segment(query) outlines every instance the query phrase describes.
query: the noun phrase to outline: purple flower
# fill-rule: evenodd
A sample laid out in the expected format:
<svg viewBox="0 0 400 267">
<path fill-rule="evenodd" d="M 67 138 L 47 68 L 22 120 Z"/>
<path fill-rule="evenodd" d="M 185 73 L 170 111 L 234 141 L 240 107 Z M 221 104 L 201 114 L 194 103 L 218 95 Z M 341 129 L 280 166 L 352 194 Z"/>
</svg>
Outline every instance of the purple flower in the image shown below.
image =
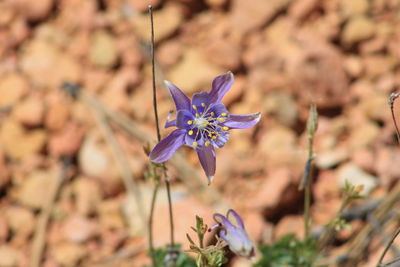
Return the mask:
<svg viewBox="0 0 400 267">
<path fill-rule="evenodd" d="M 220 238 L 227 242 L 231 251 L 240 256 L 250 258 L 254 256 L 254 247 L 250 239 L 247 234 L 242 220 L 240 216 L 231 208 L 227 213 L 226 217 L 218 213 L 214 214 L 214 220 L 218 223 L 209 229 L 210 231 L 217 227 L 220 227 L 219 234 Z"/>
<path fill-rule="evenodd" d="M 156 145 L 150 154 L 151 161 L 158 163 L 167 161 L 179 147 L 185 144 L 195 149 L 198 155 L 201 164 L 210 183 L 214 177 L 216 166 L 216 158 L 214 148 L 222 148 L 229 138 L 229 129 L 244 129 L 251 128 L 260 121 L 260 113 L 256 113 L 247 115 L 233 115 L 228 112 L 225 105 L 220 102 L 226 92 L 230 89 L 233 83 L 234 78 L 233 73 L 229 72 L 215 78 L 212 84 L 212 88 L 210 92 L 205 92 L 195 93 L 191 101 L 178 87 L 167 81 L 164 82 L 169 89 L 175 104 L 177 112 L 177 119 L 166 122 L 165 127 L 175 126 L 178 128 Z"/>
</svg>

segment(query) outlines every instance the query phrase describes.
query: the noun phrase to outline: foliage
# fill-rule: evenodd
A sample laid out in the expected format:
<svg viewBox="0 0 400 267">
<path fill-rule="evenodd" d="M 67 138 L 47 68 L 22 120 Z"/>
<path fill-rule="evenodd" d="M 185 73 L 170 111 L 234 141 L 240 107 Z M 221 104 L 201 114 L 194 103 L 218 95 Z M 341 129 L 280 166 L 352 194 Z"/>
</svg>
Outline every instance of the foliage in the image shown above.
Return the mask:
<svg viewBox="0 0 400 267">
<path fill-rule="evenodd" d="M 196 228 L 192 227 L 192 230 L 197 233 L 198 241 L 198 246 L 192 239 L 188 233 L 187 237 L 190 243 L 190 249 L 189 251 L 197 254 L 196 259 L 197 266 L 202 267 L 219 267 L 228 261 L 226 260 L 224 253 L 224 248 L 227 244 L 222 240 L 217 237 L 217 242 L 215 245 L 211 245 L 204 248 L 204 236 L 207 231 L 208 233 L 208 226 L 204 223 L 202 218 L 196 215 Z"/>
<path fill-rule="evenodd" d="M 300 240 L 296 238 L 294 234 L 289 234 L 284 236 L 279 240 L 275 243 L 271 245 L 264 245 L 259 248 L 261 258 L 258 263 L 255 264 L 256 267 L 277 267 L 288 266 L 305 267 L 309 267 L 313 266 L 313 262 L 315 258 L 316 248 L 316 244 L 314 239 Z"/>
<path fill-rule="evenodd" d="M 154 251 L 155 267 L 164 267 L 169 266 L 168 262 L 171 257 L 175 258 L 176 260 L 175 266 L 178 267 L 196 267 L 196 263 L 195 260 L 182 251 L 180 250 L 180 246 L 176 245 L 175 249 L 171 250 L 169 247 L 165 248 L 159 248 Z"/>
</svg>

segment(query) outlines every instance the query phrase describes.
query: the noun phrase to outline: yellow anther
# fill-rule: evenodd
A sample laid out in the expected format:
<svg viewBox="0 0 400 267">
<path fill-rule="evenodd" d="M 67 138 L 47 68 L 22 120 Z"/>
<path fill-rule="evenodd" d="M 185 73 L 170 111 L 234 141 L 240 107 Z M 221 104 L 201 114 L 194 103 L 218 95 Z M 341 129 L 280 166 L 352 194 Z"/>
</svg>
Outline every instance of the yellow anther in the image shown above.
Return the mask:
<svg viewBox="0 0 400 267">
<path fill-rule="evenodd" d="M 207 140 L 205 143 L 205 145 L 206 147 L 210 145 L 210 141 Z"/>
<path fill-rule="evenodd" d="M 191 130 L 187 133 L 190 135 L 193 135 L 193 130 Z"/>
<path fill-rule="evenodd" d="M 221 128 L 225 131 L 229 130 L 229 127 L 225 126 L 224 126 Z"/>
<path fill-rule="evenodd" d="M 193 123 L 193 121 L 192 120 L 188 120 L 187 123 L 188 125 L 192 125 Z"/>
<path fill-rule="evenodd" d="M 204 107 L 206 106 L 205 103 L 201 103 L 201 106 Z"/>
<path fill-rule="evenodd" d="M 198 119 L 199 115 L 197 112 L 195 115 Z"/>
<path fill-rule="evenodd" d="M 193 142 L 192 144 L 195 148 L 196 146 L 197 148 L 198 144 L 197 142 Z"/>
<path fill-rule="evenodd" d="M 213 141 L 214 140 L 218 138 L 216 136 L 212 136 Z"/>
<path fill-rule="evenodd" d="M 224 122 L 226 120 L 223 118 L 218 118 L 219 123 L 220 122 Z"/>
<path fill-rule="evenodd" d="M 213 112 L 210 113 L 212 117 L 213 116 L 216 114 Z"/>
<path fill-rule="evenodd" d="M 227 116 L 227 113 L 223 113 L 220 115 L 224 116 Z"/>
<path fill-rule="evenodd" d="M 194 105 L 192 105 L 193 109 L 196 110 L 198 108 Z"/>
</svg>

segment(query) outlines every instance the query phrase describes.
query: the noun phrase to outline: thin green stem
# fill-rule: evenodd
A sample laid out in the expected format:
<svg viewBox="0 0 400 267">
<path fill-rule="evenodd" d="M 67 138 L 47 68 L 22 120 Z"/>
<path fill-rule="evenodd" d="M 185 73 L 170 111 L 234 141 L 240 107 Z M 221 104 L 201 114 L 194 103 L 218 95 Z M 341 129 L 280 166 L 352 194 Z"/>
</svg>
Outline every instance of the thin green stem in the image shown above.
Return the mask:
<svg viewBox="0 0 400 267">
<path fill-rule="evenodd" d="M 148 221 L 149 226 L 149 230 L 148 234 L 149 242 L 150 255 L 152 260 L 152 266 L 155 267 L 156 265 L 154 251 L 154 245 L 153 230 L 154 212 L 157 195 L 160 184 L 159 181 L 157 181 L 154 188 L 152 196 L 151 203 L 149 218 L 149 223 Z"/>
<path fill-rule="evenodd" d="M 318 125 L 318 115 L 316 107 L 314 104 L 311 104 L 309 110 L 309 115 L 307 123 L 308 148 L 308 156 L 302 180 L 299 186 L 299 190 L 304 190 L 304 234 L 305 240 L 309 239 L 310 235 L 311 223 L 311 214 L 310 210 L 311 204 L 311 192 L 312 180 L 313 158 L 314 160 L 313 147 L 314 138 Z"/>
<path fill-rule="evenodd" d="M 306 164 L 305 173 L 305 179 L 304 184 L 305 182 L 304 191 L 305 189 L 304 210 L 304 223 L 305 239 L 308 239 L 310 235 L 311 223 L 311 215 L 310 211 L 311 203 L 311 197 L 312 175 L 312 167 L 313 153 L 312 149 L 313 145 L 313 138 L 309 138 L 308 141 L 308 159 Z"/>
<path fill-rule="evenodd" d="M 154 27 L 153 10 L 151 5 L 148 6 L 150 16 L 151 30 L 151 53 L 152 75 L 153 102 L 155 121 L 157 133 L 157 137 L 158 143 L 161 139 L 161 137 L 159 124 L 157 100 L 156 84 L 155 69 L 155 57 L 154 48 L 155 44 L 154 37 Z M 174 232 L 173 212 L 172 207 L 171 193 L 170 184 L 170 180 L 167 174 L 165 165 L 163 162 L 162 166 L 163 170 L 163 175 L 165 180 L 167 192 L 169 212 L 170 232 L 170 245 L 172 249 L 175 247 Z M 151 212 L 154 213 L 154 207 Z M 150 214 L 151 218 L 153 217 L 153 214 Z M 154 191 L 159 190 L 155 188 Z M 152 221 L 151 224 L 152 226 Z"/>
</svg>

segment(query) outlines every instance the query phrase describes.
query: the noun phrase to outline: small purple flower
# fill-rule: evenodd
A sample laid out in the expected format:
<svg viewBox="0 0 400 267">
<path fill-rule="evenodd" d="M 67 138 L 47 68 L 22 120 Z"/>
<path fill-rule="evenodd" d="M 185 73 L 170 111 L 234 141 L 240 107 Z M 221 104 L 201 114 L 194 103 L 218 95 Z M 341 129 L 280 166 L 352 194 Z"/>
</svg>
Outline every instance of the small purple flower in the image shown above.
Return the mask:
<svg viewBox="0 0 400 267">
<path fill-rule="evenodd" d="M 226 92 L 230 89 L 234 80 L 233 73 L 229 72 L 215 78 L 212 84 L 212 88 L 210 92 L 203 91 L 195 94 L 191 101 L 178 87 L 167 81 L 164 82 L 169 89 L 175 104 L 177 112 L 177 119 L 166 122 L 165 127 L 175 126 L 179 128 L 160 141 L 154 148 L 150 154 L 151 161 L 158 163 L 167 161 L 179 147 L 185 144 L 195 149 L 198 155 L 201 164 L 207 176 L 210 183 L 214 177 L 216 166 L 216 158 L 214 148 L 222 148 L 229 138 L 229 129 L 244 129 L 251 128 L 259 122 L 260 118 L 260 113 L 244 115 L 233 115 L 228 112 L 225 105 L 220 102 Z"/>
<path fill-rule="evenodd" d="M 215 228 L 218 227 L 220 228 L 219 233 L 220 238 L 227 242 L 231 251 L 240 256 L 250 258 L 255 255 L 254 248 L 253 244 L 247 234 L 242 220 L 240 216 L 231 208 L 227 213 L 226 217 L 218 213 L 214 214 L 214 220 L 218 223 L 209 229 L 209 232 Z"/>
</svg>

